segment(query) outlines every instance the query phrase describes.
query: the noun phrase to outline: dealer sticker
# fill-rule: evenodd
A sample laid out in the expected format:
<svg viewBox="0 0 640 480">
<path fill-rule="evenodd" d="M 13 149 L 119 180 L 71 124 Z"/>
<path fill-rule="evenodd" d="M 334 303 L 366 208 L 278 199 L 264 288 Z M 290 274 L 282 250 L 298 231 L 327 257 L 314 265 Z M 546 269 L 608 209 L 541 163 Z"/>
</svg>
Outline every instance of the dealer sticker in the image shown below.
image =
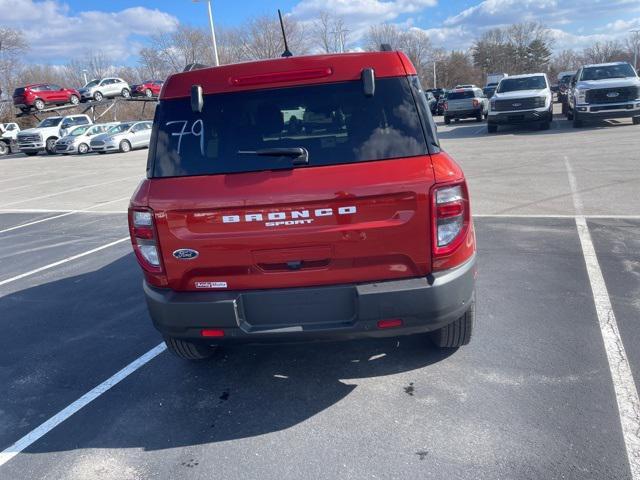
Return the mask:
<svg viewBox="0 0 640 480">
<path fill-rule="evenodd" d="M 228 287 L 227 282 L 214 282 L 202 281 L 198 281 L 194 283 L 196 288 L 209 289 L 215 289 L 226 288 Z"/>
</svg>

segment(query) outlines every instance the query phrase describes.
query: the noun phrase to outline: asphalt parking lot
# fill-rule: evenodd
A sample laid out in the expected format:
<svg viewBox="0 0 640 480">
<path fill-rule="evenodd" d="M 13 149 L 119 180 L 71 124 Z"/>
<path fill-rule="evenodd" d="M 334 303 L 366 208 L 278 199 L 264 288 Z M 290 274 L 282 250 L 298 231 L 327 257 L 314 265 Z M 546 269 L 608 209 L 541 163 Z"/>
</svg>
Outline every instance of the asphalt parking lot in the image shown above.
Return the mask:
<svg viewBox="0 0 640 480">
<path fill-rule="evenodd" d="M 186 364 L 164 351 L 147 315 L 140 284 L 142 278 L 128 243 L 125 210 L 131 193 L 145 172 L 146 150 L 123 154 L 64 157 L 0 157 L 0 380 L 4 386 L 0 410 L 0 479 L 248 479 L 316 478 L 337 479 L 635 479 L 640 472 L 637 395 L 632 376 L 640 375 L 640 128 L 627 121 L 604 123 L 577 130 L 557 115 L 550 131 L 514 127 L 489 136 L 485 124 L 467 120 L 438 128 L 443 146 L 462 164 L 470 184 L 479 248 L 477 329 L 470 345 L 448 354 L 437 351 L 422 337 L 305 345 L 233 347 L 220 350 L 210 362 Z M 624 350 L 608 328 L 616 324 Z"/>
</svg>

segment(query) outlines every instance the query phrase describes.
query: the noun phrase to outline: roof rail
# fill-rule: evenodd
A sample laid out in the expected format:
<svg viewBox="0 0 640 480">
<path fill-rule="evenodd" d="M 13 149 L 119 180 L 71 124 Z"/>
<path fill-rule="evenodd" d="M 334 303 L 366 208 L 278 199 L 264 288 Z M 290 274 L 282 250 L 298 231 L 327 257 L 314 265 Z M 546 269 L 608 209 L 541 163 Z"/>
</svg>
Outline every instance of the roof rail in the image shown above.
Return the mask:
<svg viewBox="0 0 640 480">
<path fill-rule="evenodd" d="M 202 64 L 198 63 L 193 63 L 186 65 L 182 72 L 188 72 L 194 70 L 206 68 L 210 67 L 207 65 Z"/>
<path fill-rule="evenodd" d="M 393 49 L 391 45 L 387 43 L 382 43 L 380 47 L 380 51 L 387 52 L 393 51 Z"/>
</svg>

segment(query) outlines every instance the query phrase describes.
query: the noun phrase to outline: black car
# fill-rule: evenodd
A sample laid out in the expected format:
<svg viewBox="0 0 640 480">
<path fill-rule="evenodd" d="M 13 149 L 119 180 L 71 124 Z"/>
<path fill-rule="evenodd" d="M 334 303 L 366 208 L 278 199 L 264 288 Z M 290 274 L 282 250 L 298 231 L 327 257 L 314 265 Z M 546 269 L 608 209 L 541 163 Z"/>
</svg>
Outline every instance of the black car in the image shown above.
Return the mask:
<svg viewBox="0 0 640 480">
<path fill-rule="evenodd" d="M 431 91 L 425 91 L 425 94 L 427 102 L 431 111 L 432 115 L 436 115 L 437 111 L 438 101 Z"/>
<path fill-rule="evenodd" d="M 494 85 L 492 86 L 488 86 L 484 88 L 483 87 L 483 92 L 486 97 L 490 99 L 495 93 L 497 86 L 498 85 Z"/>
</svg>

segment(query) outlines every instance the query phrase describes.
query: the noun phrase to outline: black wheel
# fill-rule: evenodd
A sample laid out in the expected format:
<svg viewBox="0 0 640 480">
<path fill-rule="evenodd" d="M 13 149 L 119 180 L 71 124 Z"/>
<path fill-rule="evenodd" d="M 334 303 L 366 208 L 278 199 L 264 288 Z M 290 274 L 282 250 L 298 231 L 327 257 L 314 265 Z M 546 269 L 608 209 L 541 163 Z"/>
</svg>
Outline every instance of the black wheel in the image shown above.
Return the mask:
<svg viewBox="0 0 640 480">
<path fill-rule="evenodd" d="M 125 140 L 124 140 L 120 142 L 119 148 L 120 152 L 125 153 L 131 151 L 131 145 L 129 141 Z"/>
<path fill-rule="evenodd" d="M 81 143 L 78 147 L 78 153 L 80 154 L 84 154 L 88 153 L 89 149 L 89 146 L 85 143 Z"/>
<path fill-rule="evenodd" d="M 121 92 L 121 95 L 122 97 L 127 99 L 130 98 L 130 90 L 126 88 L 123 88 Z"/>
<path fill-rule="evenodd" d="M 444 118 L 444 122 L 447 126 L 448 125 L 451 123 L 451 119 L 450 118 L 445 116 Z"/>
<path fill-rule="evenodd" d="M 571 121 L 573 120 L 574 116 L 573 111 L 568 107 L 567 106 L 567 111 L 566 115 L 568 120 Z"/>
<path fill-rule="evenodd" d="M 80 100 L 78 96 L 76 95 L 71 95 L 69 98 L 69 102 L 73 105 L 78 105 L 80 102 Z"/>
<path fill-rule="evenodd" d="M 579 128 L 583 126 L 583 123 L 576 112 L 573 112 L 573 116 L 572 114 L 573 120 L 573 128 Z"/>
<path fill-rule="evenodd" d="M 145 91 L 145 95 L 147 98 L 151 98 L 153 95 L 153 93 L 151 89 L 146 89 Z"/>
<path fill-rule="evenodd" d="M 3 156 L 8 154 L 9 152 L 9 148 L 7 144 L 1 141 L 0 142 L 0 156 Z"/>
<path fill-rule="evenodd" d="M 38 110 L 43 110 L 45 107 L 45 102 L 41 99 L 36 99 L 33 104 L 37 111 Z"/>
<path fill-rule="evenodd" d="M 476 119 L 477 122 L 481 122 L 483 120 L 483 116 L 484 115 L 480 114 L 478 115 L 477 115 L 475 119 Z"/>
<path fill-rule="evenodd" d="M 54 137 L 51 137 L 46 140 L 46 148 L 45 146 L 46 151 L 49 155 L 53 155 L 56 153 L 55 150 L 55 144 L 58 139 Z"/>
<path fill-rule="evenodd" d="M 568 110 L 567 108 L 567 104 L 564 102 L 562 102 L 561 107 L 561 111 L 562 115 L 567 115 Z"/>
<path fill-rule="evenodd" d="M 633 116 L 632 121 L 634 125 L 639 125 L 640 123 L 640 117 L 634 117 Z"/>
<path fill-rule="evenodd" d="M 93 95 L 93 99 L 98 102 L 103 100 L 104 97 L 102 93 L 98 91 L 96 91 Z"/>
<path fill-rule="evenodd" d="M 165 337 L 164 341 L 169 351 L 180 358 L 193 361 L 203 360 L 212 356 L 215 351 L 215 347 L 197 344 L 177 338 L 169 337 Z"/>
<path fill-rule="evenodd" d="M 488 123 L 487 126 L 488 133 L 497 133 L 498 129 L 498 126 L 495 124 Z"/>
<path fill-rule="evenodd" d="M 471 339 L 475 317 L 475 302 L 473 299 L 468 309 L 462 317 L 440 329 L 430 333 L 431 340 L 437 347 L 444 348 L 456 348 L 468 344 Z"/>
</svg>

